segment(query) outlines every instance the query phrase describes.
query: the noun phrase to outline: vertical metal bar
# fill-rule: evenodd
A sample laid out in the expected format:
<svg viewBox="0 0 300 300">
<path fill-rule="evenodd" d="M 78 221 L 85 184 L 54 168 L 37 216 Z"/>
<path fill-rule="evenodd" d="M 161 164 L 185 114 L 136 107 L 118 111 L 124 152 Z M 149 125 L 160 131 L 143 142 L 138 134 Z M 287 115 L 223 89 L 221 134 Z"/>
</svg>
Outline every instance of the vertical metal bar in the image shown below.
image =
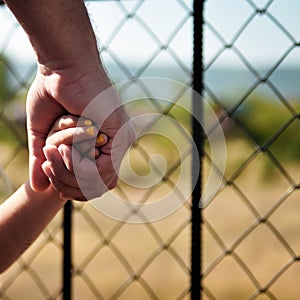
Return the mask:
<svg viewBox="0 0 300 300">
<path fill-rule="evenodd" d="M 69 199 L 67 202 L 64 207 L 63 214 L 63 300 L 71 300 L 72 298 L 72 237 L 72 211 L 73 205 L 72 207 L 72 203 Z"/>
<path fill-rule="evenodd" d="M 204 142 L 204 132 L 202 127 L 198 120 L 203 120 L 203 106 L 202 99 L 198 94 L 202 95 L 203 87 L 203 65 L 202 48 L 203 12 L 204 0 L 194 0 L 193 5 L 194 16 L 193 23 L 193 89 L 195 92 L 193 95 L 193 138 L 196 146 L 193 150 L 193 159 L 192 174 L 193 186 L 195 186 L 192 193 L 191 224 L 191 300 L 197 300 L 201 299 L 201 276 L 202 272 L 201 259 L 201 244 L 202 234 L 201 230 L 202 218 L 202 211 L 199 205 L 202 191 L 202 180 L 201 176 L 202 172 L 202 162 Z M 200 168 L 194 167 L 196 161 L 200 161 Z"/>
</svg>

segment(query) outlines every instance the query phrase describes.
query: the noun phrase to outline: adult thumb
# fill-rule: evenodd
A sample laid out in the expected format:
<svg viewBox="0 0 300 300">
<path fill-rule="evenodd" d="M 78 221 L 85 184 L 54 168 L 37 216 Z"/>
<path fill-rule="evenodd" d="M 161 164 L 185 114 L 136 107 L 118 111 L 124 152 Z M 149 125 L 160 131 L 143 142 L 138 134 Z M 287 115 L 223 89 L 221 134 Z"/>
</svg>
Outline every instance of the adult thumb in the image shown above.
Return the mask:
<svg viewBox="0 0 300 300">
<path fill-rule="evenodd" d="M 43 147 L 45 143 L 45 139 L 39 136 L 37 136 L 29 132 L 28 138 L 29 154 L 29 175 L 31 188 L 35 191 L 38 192 L 44 191 L 51 184 L 48 178 L 45 174 L 42 169 L 42 165 L 46 159 L 43 152 Z"/>
</svg>

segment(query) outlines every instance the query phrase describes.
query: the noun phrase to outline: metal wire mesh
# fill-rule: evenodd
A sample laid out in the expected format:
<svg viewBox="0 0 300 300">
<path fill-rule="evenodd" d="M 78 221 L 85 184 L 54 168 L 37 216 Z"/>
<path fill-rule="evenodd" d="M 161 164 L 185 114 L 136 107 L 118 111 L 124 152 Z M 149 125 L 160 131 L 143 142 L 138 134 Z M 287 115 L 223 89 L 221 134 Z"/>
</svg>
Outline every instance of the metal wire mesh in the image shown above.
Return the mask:
<svg viewBox="0 0 300 300">
<path fill-rule="evenodd" d="M 205 98 L 209 100 L 222 123 L 227 142 L 228 152 L 227 164 L 221 191 L 203 208 L 203 266 L 202 299 L 299 299 L 300 291 L 297 282 L 299 275 L 299 225 L 298 208 L 299 172 L 297 135 L 299 128 L 299 90 L 297 85 L 300 29 L 295 2 L 278 0 L 268 1 L 241 0 L 235 1 L 207 0 L 205 4 L 204 43 Z M 188 299 L 190 295 L 190 253 L 191 209 L 189 200 L 172 215 L 160 221 L 138 225 L 115 221 L 100 214 L 91 205 L 74 203 L 73 216 L 73 299 Z M 191 85 L 192 35 L 192 5 L 190 1 L 134 1 L 87 2 L 93 23 L 100 38 L 101 53 L 111 77 L 115 82 L 147 76 L 165 76 Z M 10 13 L 1 6 L 0 76 L 10 81 L 1 87 L 1 178 L 0 187 L 2 200 L 27 178 L 27 149 L 24 125 L 24 110 L 25 94 L 35 73 L 34 64 L 22 65 L 17 46 L 20 40 L 24 40 L 24 54 L 30 62 L 34 60 L 26 38 Z M 62 290 L 61 265 L 62 250 L 61 215 L 58 215 L 35 243 L 16 264 L 0 277 L 0 299 L 60 299 Z M 149 158 L 153 153 L 161 153 L 168 159 L 167 171 L 160 183 L 153 188 L 137 192 L 121 183 L 116 191 L 129 202 L 133 198 L 140 202 L 150 202 L 174 188 L 180 167 L 171 145 L 166 141 L 149 136 L 137 142 L 133 150 L 138 172 L 147 173 Z M 133 115 L 141 112 L 155 112 L 177 119 L 190 131 L 190 117 L 178 113 L 176 103 L 191 101 L 191 97 L 185 89 L 171 92 L 173 104 L 161 102 L 148 91 L 147 97 L 130 110 Z M 214 167 L 208 148 L 205 154 L 204 179 L 209 168 Z M 189 146 L 189 137 L 179 130 L 177 137 Z M 188 176 L 186 186 L 176 188 L 176 196 L 180 199 L 182 190 L 190 188 Z M 187 146 L 185 163 L 190 164 L 191 149 Z M 276 44 L 265 32 L 277 37 Z M 266 53 L 270 53 L 270 59 L 260 60 Z M 120 93 L 127 93 L 132 87 L 128 86 Z"/>
<path fill-rule="evenodd" d="M 153 223 L 137 224 L 116 221 L 101 214 L 89 204 L 74 203 L 73 212 L 73 299 L 187 299 L 190 291 L 190 203 L 186 202 L 175 213 L 165 219 Z M 187 128 L 186 132 L 177 127 L 177 137 L 185 146 L 184 164 L 191 164 L 191 149 L 189 143 L 190 117 L 178 112 L 177 102 L 183 101 L 191 106 L 191 98 L 186 89 L 191 84 L 192 42 L 192 3 L 188 1 L 168 1 L 162 2 L 137 1 L 86 2 L 94 28 L 100 38 L 100 52 L 109 73 L 114 82 L 146 76 L 161 76 L 179 80 L 188 86 L 170 93 L 171 102 L 161 101 L 137 81 L 133 81 L 119 91 L 121 96 L 134 88 L 143 89 L 146 97 L 132 106 L 128 105 L 128 110 L 133 116 L 138 113 L 155 113 L 175 119 Z M 1 277 L 1 299 L 38 298 L 56 299 L 61 297 L 62 283 L 60 278 L 62 249 L 60 214 L 38 240 L 16 264 Z M 150 134 L 138 140 L 132 150 L 136 168 L 142 175 L 148 172 L 149 157 L 160 152 L 166 158 L 167 168 L 162 180 L 152 188 L 136 190 L 131 189 L 121 181 L 116 191 L 129 203 L 133 197 L 137 203 L 151 202 L 174 189 L 176 198 L 183 202 L 182 189 L 190 189 L 188 179 L 185 186 L 175 186 L 182 163 L 170 141 Z M 32 80 L 35 69 L 31 66 L 19 76 L 20 63 L 11 60 L 5 64 L 7 72 L 11 72 L 12 90 L 15 98 L 25 100 L 25 92 Z M 15 36 L 22 35 L 20 28 L 7 10 L 1 8 L 1 19 L 6 18 L 10 21 L 1 44 L 1 53 L 11 55 L 15 49 L 14 42 Z M 155 126 L 170 126 L 162 119 L 156 118 L 145 126 L 145 132 Z M 171 11 L 177 18 L 165 18 L 165 11 Z M 154 166 L 154 171 L 160 176 L 160 168 Z M 13 118 L 9 128 L 16 124 Z M 26 149 L 25 139 L 21 148 Z M 185 46 L 179 45 L 184 40 Z"/>
<path fill-rule="evenodd" d="M 299 170 L 298 146 L 299 118 L 299 92 L 296 87 L 298 80 L 292 74 L 299 76 L 299 44 L 300 32 L 298 19 L 293 13 L 293 3 L 289 1 L 232 1 L 230 10 L 224 11 L 224 1 L 206 1 L 205 14 L 205 43 L 214 44 L 214 50 L 205 52 L 206 96 L 211 102 L 220 117 L 226 137 L 228 150 L 227 166 L 221 190 L 204 210 L 204 222 L 203 299 L 298 299 L 300 292 L 296 279 L 299 275 L 299 240 L 293 232 L 299 231 Z M 215 76 L 217 70 L 227 84 L 227 89 Z M 230 64 L 225 71 L 220 70 L 226 61 Z M 221 27 L 218 18 L 230 25 Z M 284 84 L 285 80 L 293 83 L 289 85 Z M 210 164 L 209 155 L 206 163 Z M 292 154 L 294 146 L 297 150 Z M 289 140 L 288 135 L 294 136 Z"/>
</svg>

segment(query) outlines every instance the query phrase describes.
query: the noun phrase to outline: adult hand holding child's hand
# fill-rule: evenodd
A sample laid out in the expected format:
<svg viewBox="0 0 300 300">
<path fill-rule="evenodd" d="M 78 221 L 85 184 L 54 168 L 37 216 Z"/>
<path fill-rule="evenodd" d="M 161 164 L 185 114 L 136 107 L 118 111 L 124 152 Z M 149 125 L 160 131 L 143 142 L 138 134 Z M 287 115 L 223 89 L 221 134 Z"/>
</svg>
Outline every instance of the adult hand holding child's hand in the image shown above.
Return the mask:
<svg viewBox="0 0 300 300">
<path fill-rule="evenodd" d="M 42 168 L 49 179 L 53 187 L 60 192 L 61 198 L 74 198 L 77 200 L 86 200 L 86 198 L 82 193 L 77 181 L 76 175 L 74 174 L 73 163 L 73 159 L 79 165 L 82 170 L 82 175 L 81 184 L 84 179 L 84 188 L 88 189 L 91 193 L 97 193 L 97 182 L 95 182 L 96 176 L 92 177 L 91 170 L 95 169 L 92 165 L 101 154 L 101 148 L 106 144 L 108 140 L 107 136 L 100 132 L 93 124 L 91 120 L 84 118 L 80 118 L 70 115 L 64 115 L 56 120 L 46 140 L 46 145 L 43 150 L 47 160 L 42 164 Z"/>
<path fill-rule="evenodd" d="M 27 119 L 30 165 L 30 181 L 34 190 L 41 191 L 48 187 L 50 177 L 53 185 L 56 178 L 68 184 L 72 187 L 78 184 L 75 178 L 70 182 L 66 172 L 62 172 L 62 167 L 65 163 L 68 170 L 74 172 L 74 168 L 84 188 L 84 194 L 79 190 L 67 189 L 57 184 L 57 189 L 61 188 L 61 192 L 72 199 L 86 200 L 98 197 L 116 186 L 118 178 L 118 170 L 123 156 L 133 141 L 134 135 L 126 113 L 116 92 L 110 84 L 107 89 L 100 85 L 101 81 L 98 77 L 100 70 L 88 73 L 88 78 L 79 80 L 75 80 L 67 71 L 62 75 L 53 74 L 49 75 L 40 74 L 32 85 L 27 98 Z M 58 117 L 65 114 L 70 114 L 74 116 L 82 116 L 83 120 L 87 118 L 93 122 L 90 133 L 92 138 L 96 139 L 96 135 L 99 130 L 107 136 L 107 143 L 102 147 L 101 154 L 93 161 L 85 157 L 82 160 L 80 155 L 69 146 L 62 146 L 52 150 L 48 147 L 43 151 L 49 131 L 51 131 L 51 127 Z M 46 160 L 51 161 L 54 167 L 50 170 L 41 167 Z M 107 91 L 105 98 L 101 96 L 101 91 Z M 65 181 L 61 180 L 66 176 Z"/>
<path fill-rule="evenodd" d="M 34 0 L 20 1 L 6 0 L 7 4 L 18 20 L 27 34 L 37 57 L 38 65 L 37 75 L 29 91 L 26 104 L 29 154 L 29 171 L 31 188 L 36 191 L 46 190 L 50 183 L 42 165 L 48 158 L 56 162 L 60 167 L 64 162 L 68 163 L 71 159 L 70 148 L 62 146 L 59 152 L 43 150 L 49 132 L 56 119 L 63 115 L 68 114 L 87 118 L 93 121 L 97 128 L 107 136 L 108 140 L 102 149 L 102 153 L 94 163 L 90 160 L 82 164 L 85 160 L 79 161 L 78 169 L 85 178 L 95 184 L 94 178 L 100 176 L 102 182 L 97 184 L 97 190 L 85 197 L 81 194 L 74 193 L 67 194 L 72 198 L 90 198 L 97 197 L 115 186 L 118 178 L 118 168 L 124 154 L 134 140 L 133 128 L 126 126 L 128 122 L 128 117 L 116 92 L 113 88 L 100 59 L 95 35 L 83 1 L 79 0 L 68 0 L 38 1 Z M 62 174 L 57 172 L 57 167 L 51 169 L 53 177 L 52 184 L 54 184 L 54 178 L 62 178 Z M 105 97 L 97 97 L 107 90 Z M 86 112 L 91 103 L 93 107 Z M 72 158 L 76 160 L 76 151 Z M 116 138 L 121 128 L 121 134 Z M 71 170 L 71 166 L 65 165 Z"/>
</svg>

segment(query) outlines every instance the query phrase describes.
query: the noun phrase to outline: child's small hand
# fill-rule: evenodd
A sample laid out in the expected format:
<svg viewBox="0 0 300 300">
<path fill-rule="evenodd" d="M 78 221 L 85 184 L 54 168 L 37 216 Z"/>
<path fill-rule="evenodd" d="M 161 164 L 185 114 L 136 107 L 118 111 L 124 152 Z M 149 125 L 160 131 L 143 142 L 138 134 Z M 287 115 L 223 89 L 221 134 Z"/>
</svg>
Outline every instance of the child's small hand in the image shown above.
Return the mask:
<svg viewBox="0 0 300 300">
<path fill-rule="evenodd" d="M 72 145 L 79 151 L 81 155 L 86 156 L 93 159 L 98 157 L 101 151 L 100 148 L 107 143 L 107 137 L 103 133 L 99 133 L 97 128 L 93 124 L 91 120 L 85 119 L 70 115 L 65 115 L 56 120 L 49 133 L 46 141 L 46 145 L 52 144 L 57 147 L 61 144 Z M 76 139 L 76 143 L 72 144 L 75 137 Z"/>
<path fill-rule="evenodd" d="M 49 180 L 54 189 L 60 192 L 60 197 L 66 199 L 75 199 L 81 201 L 85 201 L 97 197 L 107 191 L 111 186 L 99 185 L 99 173 L 95 171 L 95 163 L 97 166 L 97 160 L 101 158 L 101 147 L 108 143 L 108 138 L 105 134 L 99 133 L 91 120 L 85 119 L 70 115 L 66 115 L 57 119 L 50 132 L 46 141 L 46 145 L 43 149 L 46 160 L 42 165 L 42 169 Z M 74 163 L 83 171 L 80 174 L 82 183 L 86 192 L 82 191 L 74 172 Z M 76 143 L 73 142 L 75 137 Z"/>
</svg>

